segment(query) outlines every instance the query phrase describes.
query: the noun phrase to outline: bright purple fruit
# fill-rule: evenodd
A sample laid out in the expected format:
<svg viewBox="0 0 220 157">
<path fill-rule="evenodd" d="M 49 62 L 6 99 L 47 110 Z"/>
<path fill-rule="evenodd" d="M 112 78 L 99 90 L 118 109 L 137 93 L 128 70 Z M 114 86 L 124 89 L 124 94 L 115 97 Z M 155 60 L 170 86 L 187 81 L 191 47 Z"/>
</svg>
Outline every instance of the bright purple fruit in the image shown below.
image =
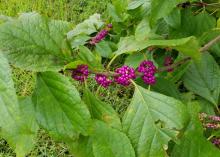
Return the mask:
<svg viewBox="0 0 220 157">
<path fill-rule="evenodd" d="M 165 58 L 164 61 L 164 66 L 169 66 L 173 64 L 173 62 L 174 62 L 172 57 L 169 56 Z M 175 69 L 171 68 L 167 70 L 167 72 L 171 72 Z"/>
<path fill-rule="evenodd" d="M 77 68 L 72 70 L 72 78 L 78 81 L 84 82 L 88 77 L 89 73 L 88 66 L 83 64 L 82 65 L 78 65 Z"/>
<path fill-rule="evenodd" d="M 116 81 L 119 85 L 120 84 L 124 86 L 128 86 L 131 82 L 130 79 L 134 79 L 136 78 L 135 71 L 134 69 L 128 66 L 122 66 L 122 67 L 115 70 L 116 74 L 117 74 L 119 75 L 114 77 L 115 83 Z"/>
<path fill-rule="evenodd" d="M 96 82 L 100 85 L 106 88 L 111 85 L 112 81 L 113 80 L 108 79 L 107 76 L 106 76 L 102 74 L 97 74 L 95 77 Z"/>
<path fill-rule="evenodd" d="M 156 68 L 152 61 L 143 61 L 138 68 L 138 72 L 139 72 L 143 74 L 142 78 L 145 83 L 151 85 L 155 84 L 156 83 L 156 79 L 154 75 L 155 75 L 156 71 Z"/>
<path fill-rule="evenodd" d="M 91 39 L 90 43 L 91 45 L 95 45 L 104 39 L 108 34 L 111 29 L 112 29 L 113 25 L 112 24 L 108 24 L 106 28 L 100 31 L 96 36 Z"/>
</svg>

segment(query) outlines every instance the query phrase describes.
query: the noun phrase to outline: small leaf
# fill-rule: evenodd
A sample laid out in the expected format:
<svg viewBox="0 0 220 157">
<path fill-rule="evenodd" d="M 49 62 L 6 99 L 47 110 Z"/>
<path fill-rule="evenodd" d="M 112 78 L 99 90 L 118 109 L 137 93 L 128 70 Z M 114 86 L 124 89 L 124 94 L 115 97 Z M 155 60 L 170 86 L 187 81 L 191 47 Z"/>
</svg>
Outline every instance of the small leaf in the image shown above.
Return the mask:
<svg viewBox="0 0 220 157">
<path fill-rule="evenodd" d="M 83 46 L 79 46 L 79 53 L 78 55 L 80 60 L 88 64 L 89 67 L 93 69 L 101 69 L 102 67 L 101 62 L 101 58 L 96 55 L 90 51 L 87 47 Z"/>
<path fill-rule="evenodd" d="M 124 130 L 127 134 L 131 141 L 135 149 L 137 157 L 161 157 L 166 156 L 165 152 L 168 146 L 168 141 L 177 139 L 178 131 L 182 129 L 185 125 L 188 119 L 188 115 L 185 106 L 179 101 L 173 98 L 157 93 L 149 91 L 137 85 L 136 86 L 134 95 L 130 105 L 123 118 L 123 124 Z"/>
<path fill-rule="evenodd" d="M 126 58 L 125 63 L 125 65 L 133 67 L 135 70 L 139 65 L 140 63 L 146 59 L 146 58 L 145 54 L 141 53 L 135 53 L 130 55 Z"/>
<path fill-rule="evenodd" d="M 100 100 L 93 94 L 87 89 L 85 89 L 84 94 L 84 100 L 88 107 L 93 118 L 103 121 L 110 126 L 117 129 L 121 130 L 121 122 L 119 117 L 115 110 L 108 104 L 105 103 Z"/>
<path fill-rule="evenodd" d="M 68 33 L 67 35 L 68 39 L 71 39 L 76 36 L 82 34 L 90 35 L 91 34 L 97 32 L 97 29 L 100 29 L 103 25 L 104 24 L 101 19 L 101 15 L 99 14 L 94 14 L 84 21 L 76 26 L 74 29 L 69 32 Z"/>
<path fill-rule="evenodd" d="M 60 74 L 52 72 L 46 72 L 38 74 L 36 88 L 32 98 L 35 105 L 36 114 L 38 122 L 44 128 L 49 131 L 49 133 L 57 138 L 65 139 L 73 139 L 78 137 L 78 133 L 82 133 L 83 135 L 87 135 L 87 131 L 90 121 L 90 114 L 86 106 L 82 101 L 78 92 L 74 86 L 73 86 L 69 80 Z"/>
<path fill-rule="evenodd" d="M 105 157 L 103 156 L 110 157 L 135 157 L 135 153 L 133 148 L 131 144 L 129 139 L 124 133 L 110 127 L 104 123 L 100 121 L 95 121 L 94 126 L 94 132 L 92 136 L 93 144 L 93 148 L 94 156 L 97 157 Z"/>
<path fill-rule="evenodd" d="M 112 56 L 112 52 L 113 53 L 109 43 L 110 42 L 102 41 L 100 43 L 96 44 L 96 49 L 95 49 L 97 53 L 101 55 L 102 57 L 109 58 Z"/>
<path fill-rule="evenodd" d="M 184 81 L 184 85 L 191 91 L 210 101 L 211 103 L 217 107 L 218 102 L 220 93 L 220 70 L 218 65 L 214 59 L 211 55 L 206 53 L 202 55 L 202 59 L 201 62 L 197 63 L 192 63 L 185 74 L 183 79 Z"/>
</svg>

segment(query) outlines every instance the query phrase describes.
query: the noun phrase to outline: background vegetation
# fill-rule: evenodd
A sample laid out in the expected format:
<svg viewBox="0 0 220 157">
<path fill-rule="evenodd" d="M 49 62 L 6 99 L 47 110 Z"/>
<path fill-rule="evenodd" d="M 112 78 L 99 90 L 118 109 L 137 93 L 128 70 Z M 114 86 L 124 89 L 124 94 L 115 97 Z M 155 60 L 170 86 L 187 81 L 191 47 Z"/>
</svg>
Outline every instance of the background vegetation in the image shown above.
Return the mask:
<svg viewBox="0 0 220 157">
<path fill-rule="evenodd" d="M 52 18 L 57 19 L 69 21 L 76 24 L 82 21 L 87 18 L 91 15 L 95 13 L 101 13 L 105 10 L 107 3 L 111 0 L 0 0 L 0 14 L 11 16 L 17 16 L 19 13 L 35 11 Z M 64 144 L 54 142 L 45 132 L 41 130 L 38 135 L 37 145 L 36 146 L 29 156 L 30 157 L 71 157 L 67 149 Z M 15 68 L 13 68 L 13 77 L 18 95 L 22 96 L 26 96 L 31 94 L 33 89 L 34 83 L 34 76 L 32 73 Z M 125 92 L 125 90 L 117 88 L 117 89 L 108 90 L 108 92 L 104 90 L 100 92 L 105 100 L 112 103 L 118 112 L 123 112 L 123 106 L 127 106 L 129 99 L 129 93 Z M 0 142 L 0 157 L 13 157 L 15 156 L 14 152 L 10 148 L 5 140 L 1 139 Z M 93 86 L 92 81 L 89 86 Z"/>
</svg>

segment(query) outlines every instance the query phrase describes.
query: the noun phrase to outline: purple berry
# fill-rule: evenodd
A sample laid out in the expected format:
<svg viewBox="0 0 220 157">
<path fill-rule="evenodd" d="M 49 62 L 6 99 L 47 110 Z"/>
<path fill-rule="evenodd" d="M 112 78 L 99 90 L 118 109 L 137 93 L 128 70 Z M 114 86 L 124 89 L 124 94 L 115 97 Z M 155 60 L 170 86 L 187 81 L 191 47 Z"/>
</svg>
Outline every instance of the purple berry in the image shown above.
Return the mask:
<svg viewBox="0 0 220 157">
<path fill-rule="evenodd" d="M 105 88 L 106 88 L 111 85 L 112 81 L 113 80 L 108 79 L 107 76 L 106 76 L 102 74 L 97 74 L 95 77 L 96 82 Z"/>
<path fill-rule="evenodd" d="M 77 68 L 72 70 L 72 78 L 78 81 L 83 82 L 88 78 L 89 72 L 88 67 L 89 66 L 85 65 L 81 64 L 83 65 L 78 65 Z"/>
<path fill-rule="evenodd" d="M 111 23 L 106 26 L 111 29 L 113 28 L 113 25 Z"/>
<path fill-rule="evenodd" d="M 208 124 L 204 124 L 205 129 L 206 128 L 213 129 L 219 129 L 220 127 L 220 125 L 219 124 L 211 123 L 206 123 Z"/>
<path fill-rule="evenodd" d="M 134 79 L 136 78 L 135 71 L 134 69 L 128 66 L 122 66 L 122 67 L 115 70 L 116 74 L 117 74 L 119 75 L 114 77 L 115 83 L 116 81 L 119 85 L 120 84 L 124 86 L 128 86 L 131 82 L 130 79 Z"/>
<path fill-rule="evenodd" d="M 156 71 L 156 67 L 154 65 L 152 61 L 143 61 L 138 68 L 138 72 L 143 73 L 143 74 L 142 78 L 145 83 L 151 85 L 155 84 L 156 83 L 156 79 L 154 75 L 155 75 Z"/>
<path fill-rule="evenodd" d="M 174 62 L 172 57 L 169 56 L 165 58 L 164 61 L 164 66 L 169 66 L 173 64 L 173 62 Z M 171 68 L 167 70 L 167 72 L 171 72 L 175 69 Z"/>
<path fill-rule="evenodd" d="M 220 138 L 214 138 L 213 140 L 212 138 L 212 143 L 217 146 L 220 146 Z"/>
<path fill-rule="evenodd" d="M 93 45 L 97 44 L 98 43 L 104 39 L 108 34 L 109 33 L 108 30 L 104 29 L 100 31 L 96 36 L 91 39 L 90 44 Z"/>
</svg>

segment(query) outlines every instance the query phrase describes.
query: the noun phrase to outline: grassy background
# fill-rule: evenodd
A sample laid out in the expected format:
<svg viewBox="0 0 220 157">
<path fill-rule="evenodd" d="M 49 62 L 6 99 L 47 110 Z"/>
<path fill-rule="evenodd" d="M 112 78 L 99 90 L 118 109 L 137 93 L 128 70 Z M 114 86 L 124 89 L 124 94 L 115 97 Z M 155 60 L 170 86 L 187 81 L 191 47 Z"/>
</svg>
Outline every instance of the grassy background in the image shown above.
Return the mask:
<svg viewBox="0 0 220 157">
<path fill-rule="evenodd" d="M 78 23 L 85 19 L 90 15 L 94 13 L 101 13 L 105 10 L 107 3 L 111 0 L 0 0 L 0 14 L 2 14 L 10 16 L 15 16 L 19 13 L 26 12 L 36 11 L 42 14 L 55 19 L 70 21 L 74 23 Z"/>
<path fill-rule="evenodd" d="M 51 17 L 55 19 L 59 19 L 63 20 L 70 21 L 75 24 L 80 22 L 87 18 L 94 13 L 101 13 L 105 10 L 107 3 L 111 0 L 0 0 L 0 14 L 11 16 L 16 16 L 20 13 L 25 12 L 36 11 L 46 16 Z M 46 132 L 41 129 L 38 134 L 36 145 L 34 149 L 28 156 L 31 157 L 72 157 L 66 147 L 63 143 L 58 143 L 52 140 Z M 132 90 L 128 90 L 120 86 L 120 88 L 114 86 L 107 89 L 101 88 L 99 94 L 103 101 L 110 103 L 121 116 L 122 114 L 129 103 Z M 24 96 L 31 95 L 34 87 L 34 74 L 14 67 L 12 67 L 13 77 L 15 84 L 16 91 L 19 96 Z M 9 147 L 7 143 L 4 139 L 0 139 L 0 157 L 15 157 L 13 150 Z M 92 78 L 89 82 L 90 89 L 95 92 L 97 88 L 96 84 Z M 80 91 L 81 87 L 78 83 L 73 81 L 73 82 Z"/>
</svg>

